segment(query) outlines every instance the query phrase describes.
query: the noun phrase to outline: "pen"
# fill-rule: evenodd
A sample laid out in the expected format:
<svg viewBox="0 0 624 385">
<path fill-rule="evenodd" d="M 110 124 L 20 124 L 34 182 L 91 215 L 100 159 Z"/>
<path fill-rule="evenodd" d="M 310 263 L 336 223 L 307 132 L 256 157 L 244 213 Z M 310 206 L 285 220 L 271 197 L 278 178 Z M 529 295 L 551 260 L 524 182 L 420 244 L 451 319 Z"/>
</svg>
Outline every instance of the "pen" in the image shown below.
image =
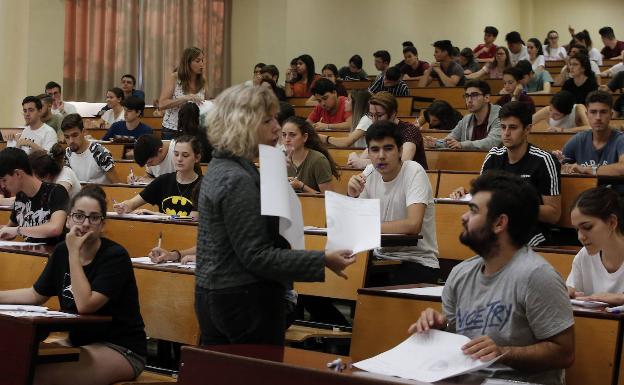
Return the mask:
<svg viewBox="0 0 624 385">
<path fill-rule="evenodd" d="M 135 176 L 133 172 L 133 168 L 131 166 L 130 169 L 130 179 L 132 184 L 136 183 L 135 182 Z"/>
<path fill-rule="evenodd" d="M 334 370 L 335 371 L 342 371 L 343 369 L 343 363 L 341 359 L 342 358 L 338 358 L 333 361 L 327 364 L 327 367 Z"/>
<path fill-rule="evenodd" d="M 162 230 L 159 234 L 158 242 L 158 246 L 157 246 L 160 250 L 162 243 Z"/>
<path fill-rule="evenodd" d="M 624 305 L 619 305 L 621 306 L 610 307 L 606 308 L 607 312 L 618 314 L 620 313 L 624 313 Z"/>
</svg>

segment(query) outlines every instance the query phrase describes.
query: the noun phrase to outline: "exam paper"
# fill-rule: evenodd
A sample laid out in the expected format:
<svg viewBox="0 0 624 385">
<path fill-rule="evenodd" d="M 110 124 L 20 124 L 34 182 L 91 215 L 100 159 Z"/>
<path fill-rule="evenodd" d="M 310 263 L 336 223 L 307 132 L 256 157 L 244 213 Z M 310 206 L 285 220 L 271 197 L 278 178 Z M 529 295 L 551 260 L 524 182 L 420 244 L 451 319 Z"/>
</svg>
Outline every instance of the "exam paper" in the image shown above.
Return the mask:
<svg viewBox="0 0 624 385">
<path fill-rule="evenodd" d="M 1 305 L 0 306 L 0 311 L 16 311 L 37 312 L 44 313 L 48 311 L 48 308 L 43 306 L 30 305 L 10 304 L 3 304 Z"/>
<path fill-rule="evenodd" d="M 259 144 L 260 175 L 261 205 L 261 215 L 274 216 L 279 217 L 279 233 L 289 242 L 292 249 L 297 249 L 301 250 L 305 248 L 302 211 L 300 202 L 288 180 L 286 164 L 286 158 L 283 152 L 274 147 Z"/>
<path fill-rule="evenodd" d="M 441 297 L 444 286 L 433 286 L 429 287 L 424 287 L 412 288 L 400 289 L 386 290 L 389 292 L 403 293 L 407 294 L 420 295 L 430 296 Z"/>
<path fill-rule="evenodd" d="M 600 308 L 609 306 L 609 304 L 605 302 L 597 301 L 587 301 L 574 299 L 570 299 L 571 304 L 577 306 L 579 306 L 589 308 Z"/>
<path fill-rule="evenodd" d="M 147 214 L 138 214 L 132 213 L 118 214 L 117 212 L 113 211 L 111 212 L 107 212 L 107 217 L 133 218 L 140 219 L 156 219 L 161 220 L 170 218 L 171 217 L 167 215 Z"/>
<path fill-rule="evenodd" d="M 379 199 L 363 199 L 353 198 L 329 191 L 325 191 L 325 204 L 327 223 L 327 244 L 326 249 L 331 250 L 351 250 L 355 254 L 359 252 L 376 248 L 381 247 L 381 230 L 380 207 Z"/>
<path fill-rule="evenodd" d="M 436 330 L 430 330 L 421 334 L 414 334 L 392 349 L 371 358 L 352 364 L 357 368 L 375 373 L 426 382 L 432 382 L 485 368 L 494 363 L 497 359 L 486 362 L 472 359 L 461 351 L 461 347 L 471 340 L 467 336 Z"/>
<path fill-rule="evenodd" d="M 44 243 L 23 242 L 19 241 L 0 241 L 0 247 L 17 246 L 32 246 L 43 245 Z"/>
<path fill-rule="evenodd" d="M 458 199 L 454 199 L 449 197 L 436 198 L 436 200 L 447 201 L 464 201 L 468 202 L 472 200 L 472 197 L 470 193 L 469 193 Z"/>
</svg>

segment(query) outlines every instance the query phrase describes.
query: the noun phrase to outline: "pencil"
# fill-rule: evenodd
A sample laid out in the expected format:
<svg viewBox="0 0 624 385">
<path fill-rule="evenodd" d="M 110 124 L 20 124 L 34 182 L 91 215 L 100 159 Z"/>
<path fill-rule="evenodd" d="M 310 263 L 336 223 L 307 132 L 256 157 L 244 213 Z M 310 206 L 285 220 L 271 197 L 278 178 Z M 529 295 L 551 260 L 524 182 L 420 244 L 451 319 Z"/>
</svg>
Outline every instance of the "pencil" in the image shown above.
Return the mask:
<svg viewBox="0 0 624 385">
<path fill-rule="evenodd" d="M 161 248 L 162 242 L 162 230 L 159 234 L 158 243 L 158 248 Z"/>
</svg>

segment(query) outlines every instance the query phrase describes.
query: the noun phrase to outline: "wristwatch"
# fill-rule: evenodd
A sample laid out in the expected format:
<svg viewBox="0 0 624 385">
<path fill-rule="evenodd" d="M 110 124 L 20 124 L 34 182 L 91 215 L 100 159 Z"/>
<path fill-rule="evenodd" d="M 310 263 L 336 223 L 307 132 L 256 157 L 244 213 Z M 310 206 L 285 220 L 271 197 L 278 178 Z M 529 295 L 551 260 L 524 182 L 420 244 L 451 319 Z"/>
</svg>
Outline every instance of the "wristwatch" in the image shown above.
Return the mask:
<svg viewBox="0 0 624 385">
<path fill-rule="evenodd" d="M 599 166 L 595 165 L 592 165 L 591 167 L 592 171 L 592 175 L 596 176 L 597 174 L 597 170 Z"/>
</svg>

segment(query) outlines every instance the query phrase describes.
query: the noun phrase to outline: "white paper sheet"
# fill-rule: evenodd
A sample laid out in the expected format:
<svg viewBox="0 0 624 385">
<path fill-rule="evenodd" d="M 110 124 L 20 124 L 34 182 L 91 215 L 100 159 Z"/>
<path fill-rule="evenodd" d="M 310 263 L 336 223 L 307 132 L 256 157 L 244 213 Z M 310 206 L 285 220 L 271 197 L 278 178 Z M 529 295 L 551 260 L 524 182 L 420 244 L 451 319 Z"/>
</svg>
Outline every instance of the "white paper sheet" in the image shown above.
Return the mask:
<svg viewBox="0 0 624 385">
<path fill-rule="evenodd" d="M 496 359 L 485 363 L 471 358 L 461 351 L 461 347 L 469 341 L 469 337 L 437 330 L 431 330 L 425 333 L 412 335 L 394 348 L 371 358 L 352 364 L 357 368 L 371 372 L 426 382 L 432 382 L 474 371 L 487 367 L 494 363 Z"/>
<path fill-rule="evenodd" d="M 139 263 L 149 265 L 154 265 L 157 263 L 152 262 L 150 258 L 151 257 L 138 257 L 136 258 L 131 258 L 131 261 L 134 263 Z"/>
<path fill-rule="evenodd" d="M 352 250 L 354 254 L 359 252 L 376 248 L 381 246 L 381 231 L 380 204 L 378 199 L 359 199 L 349 197 L 329 191 L 325 192 L 325 204 L 327 223 L 327 244 L 326 248 L 329 250 L 337 250 L 341 249 Z"/>
<path fill-rule="evenodd" d="M 111 217 L 130 218 L 160 220 L 170 219 L 170 216 L 165 215 L 147 214 L 137 214 L 133 213 L 117 214 L 119 213 L 112 211 L 114 212 L 107 212 L 107 217 Z"/>
<path fill-rule="evenodd" d="M 386 290 L 389 292 L 403 293 L 407 294 L 422 295 L 430 296 L 441 297 L 444 286 L 433 286 L 429 287 L 424 287 L 414 288 L 400 289 Z"/>
<path fill-rule="evenodd" d="M 278 149 L 274 147 L 263 145 L 259 145 L 260 168 L 261 210 L 261 215 L 275 216 L 279 217 L 279 232 L 290 244 L 292 249 L 305 249 L 303 226 L 303 218 L 300 202 L 293 189 L 288 181 L 285 154 Z"/>
<path fill-rule="evenodd" d="M 600 308 L 609 306 L 609 304 L 605 302 L 597 301 L 587 301 L 574 299 L 570 299 L 571 304 L 577 306 L 579 306 L 589 308 Z"/>
<path fill-rule="evenodd" d="M 449 197 L 436 198 L 436 200 L 445 201 L 464 201 L 468 202 L 472 200 L 472 197 L 470 193 L 469 193 L 458 199 L 454 199 Z"/>
<path fill-rule="evenodd" d="M 3 304 L 1 305 L 0 306 L 0 311 L 16 311 L 35 312 L 44 313 L 48 311 L 48 308 L 43 306 L 28 305 L 14 304 Z"/>
<path fill-rule="evenodd" d="M 19 246 L 33 246 L 42 245 L 45 243 L 20 242 L 22 241 L 0 241 L 0 247 Z"/>
</svg>

